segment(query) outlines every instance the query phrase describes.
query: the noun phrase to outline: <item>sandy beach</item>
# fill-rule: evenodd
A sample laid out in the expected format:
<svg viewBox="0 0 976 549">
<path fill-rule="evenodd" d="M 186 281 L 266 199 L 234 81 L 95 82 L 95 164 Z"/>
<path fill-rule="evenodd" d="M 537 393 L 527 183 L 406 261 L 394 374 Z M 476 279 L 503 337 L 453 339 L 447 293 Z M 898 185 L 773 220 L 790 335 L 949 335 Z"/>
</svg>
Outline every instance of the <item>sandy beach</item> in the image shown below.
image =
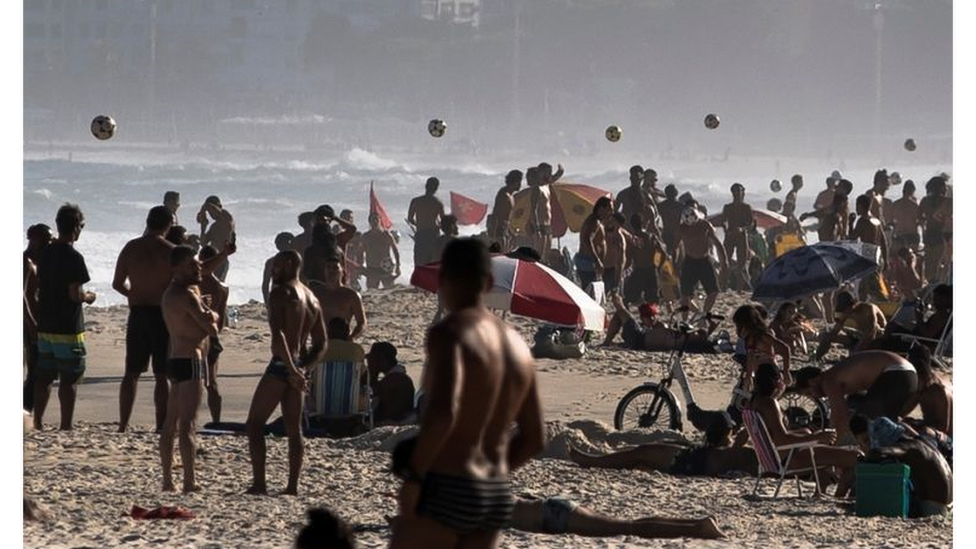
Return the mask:
<svg viewBox="0 0 976 549">
<path fill-rule="evenodd" d="M 125 307 L 86 309 L 89 357 L 85 383 L 79 388 L 75 432 L 56 432 L 59 409 L 55 395 L 46 417 L 47 431 L 24 435 L 24 491 L 54 515 L 52 522 L 24 524 L 24 546 L 37 548 L 178 547 L 290 547 L 309 506 L 327 505 L 352 524 L 362 547 L 384 546 L 390 537 L 385 517 L 395 513 L 396 480 L 388 473 L 389 449 L 405 427 L 382 427 L 355 439 L 340 440 L 308 439 L 299 497 L 281 497 L 286 473 L 286 441 L 268 439 L 270 498 L 244 495 L 251 473 L 244 436 L 201 436 L 197 467 L 203 492 L 189 495 L 161 493 L 157 437 L 152 431 L 152 377 L 142 377 L 130 434 L 117 435 L 118 393 L 124 354 Z M 582 469 L 565 459 L 567 441 L 583 449 L 603 451 L 670 436 L 698 438 L 698 433 L 612 433 L 612 413 L 620 396 L 650 375 L 657 377 L 664 355 L 598 347 L 579 360 L 539 360 L 537 366 L 550 439 L 546 452 L 514 475 L 515 493 L 567 497 L 593 510 L 624 518 L 659 515 L 693 517 L 712 515 L 729 536 L 729 541 L 646 540 L 630 536 L 604 539 L 536 535 L 509 530 L 504 533 L 502 547 L 617 547 L 633 545 L 656 547 L 946 547 L 952 544 L 952 519 L 909 520 L 853 517 L 852 505 L 827 498 L 799 501 L 788 485 L 778 500 L 750 498 L 754 480 L 748 477 L 715 479 L 689 478 L 647 472 Z M 244 421 L 253 390 L 269 358 L 270 340 L 261 303 L 239 306 L 240 324 L 224 331 L 220 373 L 225 421 Z M 362 345 L 385 339 L 395 344 L 410 375 L 419 382 L 423 353 L 424 328 L 435 312 L 434 296 L 406 287 L 364 295 L 369 321 Z M 685 363 L 696 396 L 705 408 L 724 407 L 737 369 L 724 355 L 690 355 Z M 138 521 L 127 516 L 132 506 L 182 505 L 197 514 L 195 519 L 183 521 Z M 743 295 L 723 294 L 717 310 L 725 313 L 746 300 Z M 513 322 L 529 341 L 537 323 L 514 316 Z M 200 411 L 201 424 L 210 420 L 205 404 Z"/>
</svg>

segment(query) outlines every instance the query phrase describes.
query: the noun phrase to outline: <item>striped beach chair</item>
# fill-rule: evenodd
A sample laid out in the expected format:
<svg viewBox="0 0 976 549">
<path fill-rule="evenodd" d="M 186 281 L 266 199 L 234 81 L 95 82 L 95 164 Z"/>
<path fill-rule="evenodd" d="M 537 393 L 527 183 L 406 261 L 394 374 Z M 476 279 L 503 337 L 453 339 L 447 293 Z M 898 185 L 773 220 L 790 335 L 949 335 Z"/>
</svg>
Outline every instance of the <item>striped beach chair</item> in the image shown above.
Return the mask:
<svg viewBox="0 0 976 549">
<path fill-rule="evenodd" d="M 335 419 L 349 418 L 361 415 L 364 425 L 371 430 L 373 425 L 371 395 L 362 347 L 354 343 L 342 341 L 332 341 L 323 362 L 315 369 L 312 379 L 312 389 L 306 407 L 306 415 Z"/>
<path fill-rule="evenodd" d="M 815 496 L 820 494 L 819 481 L 813 448 L 819 445 L 815 442 L 797 443 L 778 446 L 774 445 L 763 420 L 759 414 L 749 408 L 742 410 L 743 422 L 756 453 L 758 462 L 757 480 L 752 494 L 757 495 L 764 474 L 774 474 L 778 476 L 778 483 L 773 497 L 777 498 L 786 475 L 812 471 L 816 482 Z M 799 468 L 791 467 L 792 460 L 797 451 L 809 451 L 812 468 Z M 798 496 L 802 498 L 802 489 L 799 476 L 795 476 Z M 783 451 L 787 451 L 786 456 L 781 455 Z"/>
</svg>

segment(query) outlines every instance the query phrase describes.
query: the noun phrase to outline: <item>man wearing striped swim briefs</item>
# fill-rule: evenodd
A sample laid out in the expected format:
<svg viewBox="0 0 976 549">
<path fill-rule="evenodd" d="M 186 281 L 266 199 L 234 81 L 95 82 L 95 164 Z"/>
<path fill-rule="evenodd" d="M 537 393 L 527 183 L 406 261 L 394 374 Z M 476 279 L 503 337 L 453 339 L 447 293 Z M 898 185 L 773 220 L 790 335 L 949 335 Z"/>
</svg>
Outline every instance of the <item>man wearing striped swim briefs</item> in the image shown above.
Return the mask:
<svg viewBox="0 0 976 549">
<path fill-rule="evenodd" d="M 500 531 L 510 522 L 514 502 L 508 474 L 524 464 L 544 446 L 544 428 L 531 355 L 521 336 L 483 306 L 483 296 L 491 286 L 491 263 L 486 246 L 473 238 L 458 238 L 448 243 L 442 257 L 439 290 L 449 314 L 429 330 L 427 346 L 427 394 L 415 448 L 402 472 L 404 480 L 399 497 L 401 518 L 393 532 L 391 547 L 497 547 Z M 518 426 L 517 435 L 510 435 L 513 421 Z"/>
</svg>

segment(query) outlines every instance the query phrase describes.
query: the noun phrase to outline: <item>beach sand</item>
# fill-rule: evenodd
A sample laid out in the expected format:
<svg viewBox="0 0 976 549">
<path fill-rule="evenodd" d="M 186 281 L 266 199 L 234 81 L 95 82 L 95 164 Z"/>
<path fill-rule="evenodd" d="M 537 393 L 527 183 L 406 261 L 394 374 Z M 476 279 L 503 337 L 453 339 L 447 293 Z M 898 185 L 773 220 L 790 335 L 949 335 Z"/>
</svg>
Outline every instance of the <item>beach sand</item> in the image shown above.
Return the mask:
<svg viewBox="0 0 976 549">
<path fill-rule="evenodd" d="M 125 307 L 87 308 L 89 361 L 85 384 L 80 387 L 74 432 L 58 432 L 59 405 L 53 393 L 44 431 L 24 435 L 24 491 L 53 515 L 51 522 L 24 524 L 24 547 L 52 548 L 155 547 L 289 548 L 309 506 L 329 506 L 355 527 L 361 547 L 385 546 L 390 536 L 385 517 L 395 514 L 398 484 L 388 472 L 389 448 L 406 427 L 384 427 L 352 440 L 307 439 L 304 468 L 298 497 L 276 496 L 284 487 L 287 470 L 285 440 L 268 438 L 268 479 L 272 497 L 245 496 L 251 474 L 246 438 L 237 436 L 199 436 L 198 478 L 204 491 L 189 495 L 161 493 L 157 435 L 152 433 L 152 376 L 142 377 L 130 434 L 115 434 L 118 417 L 118 392 L 124 353 Z M 513 475 L 515 493 L 566 497 L 593 510 L 624 519 L 660 515 L 676 517 L 714 516 L 731 539 L 723 542 L 692 540 L 644 540 L 636 537 L 594 538 L 537 535 L 508 530 L 503 535 L 502 547 L 619 547 L 631 544 L 654 547 L 946 547 L 952 544 L 952 519 L 909 520 L 853 517 L 852 505 L 828 498 L 798 500 L 792 483 L 786 483 L 779 500 L 751 498 L 753 478 L 702 479 L 643 472 L 582 469 L 565 459 L 567 441 L 583 449 L 602 451 L 669 437 L 701 438 L 687 426 L 684 432 L 612 433 L 612 414 L 619 398 L 650 375 L 656 379 L 666 355 L 597 348 L 579 360 L 538 360 L 537 367 L 550 440 L 544 455 Z M 244 422 L 253 390 L 270 357 L 270 340 L 261 304 L 238 306 L 241 321 L 221 335 L 225 350 L 220 360 L 220 385 L 224 395 L 223 420 Z M 410 375 L 419 382 L 425 329 L 437 305 L 432 295 L 404 287 L 365 295 L 369 325 L 362 344 L 384 339 L 394 342 Z M 736 372 L 735 364 L 721 355 L 688 355 L 685 365 L 697 399 L 705 409 L 725 407 Z M 187 521 L 139 521 L 127 517 L 132 506 L 183 505 L 198 517 Z M 743 295 L 724 294 L 716 310 L 730 315 L 735 305 L 746 300 Z M 530 341 L 536 322 L 512 316 L 516 328 Z M 201 424 L 210 420 L 205 404 L 199 414 Z"/>
</svg>

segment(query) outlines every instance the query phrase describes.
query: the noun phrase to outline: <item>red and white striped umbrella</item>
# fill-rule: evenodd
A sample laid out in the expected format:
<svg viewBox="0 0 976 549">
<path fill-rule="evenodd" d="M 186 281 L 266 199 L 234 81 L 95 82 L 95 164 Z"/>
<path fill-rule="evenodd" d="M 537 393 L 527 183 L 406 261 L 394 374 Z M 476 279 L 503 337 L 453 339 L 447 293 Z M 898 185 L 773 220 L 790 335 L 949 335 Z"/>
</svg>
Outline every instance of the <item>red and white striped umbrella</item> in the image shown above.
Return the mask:
<svg viewBox="0 0 976 549">
<path fill-rule="evenodd" d="M 484 301 L 487 307 L 566 326 L 580 326 L 588 330 L 601 331 L 605 330 L 606 314 L 604 308 L 570 280 L 540 263 L 525 261 L 501 255 L 494 255 L 492 259 L 492 272 L 494 284 Z M 414 268 L 410 282 L 414 286 L 433 292 L 438 291 L 440 262 Z"/>
</svg>

